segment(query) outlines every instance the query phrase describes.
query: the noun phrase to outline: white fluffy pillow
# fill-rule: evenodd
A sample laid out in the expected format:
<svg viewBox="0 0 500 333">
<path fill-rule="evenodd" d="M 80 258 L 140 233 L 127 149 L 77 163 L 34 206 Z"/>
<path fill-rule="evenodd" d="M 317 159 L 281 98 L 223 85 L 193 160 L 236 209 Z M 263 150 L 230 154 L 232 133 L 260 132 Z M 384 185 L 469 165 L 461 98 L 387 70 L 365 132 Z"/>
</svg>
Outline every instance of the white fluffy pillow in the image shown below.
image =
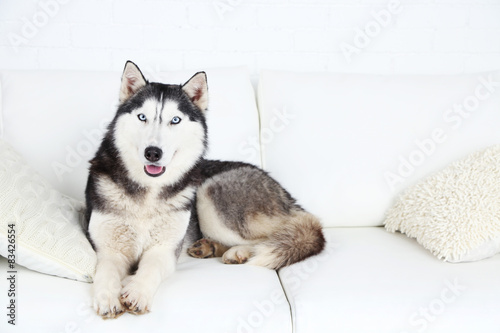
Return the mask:
<svg viewBox="0 0 500 333">
<path fill-rule="evenodd" d="M 0 255 L 9 258 L 9 255 L 15 254 L 15 262 L 28 268 L 45 273 L 82 281 L 91 282 L 95 272 L 96 256 L 80 225 L 81 212 L 83 205 L 53 189 L 48 182 L 27 165 L 23 158 L 5 141 L 0 140 Z M 9 252 L 9 232 L 11 224 L 15 224 L 15 253 Z"/>
<path fill-rule="evenodd" d="M 400 231 L 411 237 L 439 258 L 451 262 L 474 261 L 486 258 L 500 252 L 500 144 L 482 151 L 474 153 L 463 159 L 452 164 L 443 170 L 412 187 L 399 197 L 396 203 L 386 214 L 385 227 L 390 232 Z"/>
</svg>

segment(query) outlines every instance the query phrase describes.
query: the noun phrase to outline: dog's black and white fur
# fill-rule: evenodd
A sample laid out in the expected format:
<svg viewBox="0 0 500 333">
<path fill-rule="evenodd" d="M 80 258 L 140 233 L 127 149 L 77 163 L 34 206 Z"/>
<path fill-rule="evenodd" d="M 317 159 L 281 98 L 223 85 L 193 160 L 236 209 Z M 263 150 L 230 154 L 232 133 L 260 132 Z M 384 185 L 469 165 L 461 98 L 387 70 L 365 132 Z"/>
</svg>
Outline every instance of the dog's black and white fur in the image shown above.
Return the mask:
<svg viewBox="0 0 500 333">
<path fill-rule="evenodd" d="M 322 251 L 325 242 L 318 219 L 302 209 L 286 190 L 259 168 L 245 163 L 210 161 L 203 158 L 207 148 L 207 129 L 205 118 L 208 102 L 208 92 L 206 74 L 200 71 L 183 85 L 171 85 L 147 82 L 135 64 L 127 62 L 122 77 L 119 107 L 97 152 L 91 163 L 86 192 L 88 235 L 97 253 L 98 262 L 94 279 L 94 308 L 103 318 L 114 318 L 126 311 L 142 315 L 150 310 L 154 295 L 161 281 L 174 272 L 177 258 L 183 246 L 200 238 L 200 228 L 204 238 L 197 241 L 187 250 L 190 255 L 201 258 L 220 256 L 225 264 L 248 263 L 276 269 L 297 262 Z"/>
</svg>

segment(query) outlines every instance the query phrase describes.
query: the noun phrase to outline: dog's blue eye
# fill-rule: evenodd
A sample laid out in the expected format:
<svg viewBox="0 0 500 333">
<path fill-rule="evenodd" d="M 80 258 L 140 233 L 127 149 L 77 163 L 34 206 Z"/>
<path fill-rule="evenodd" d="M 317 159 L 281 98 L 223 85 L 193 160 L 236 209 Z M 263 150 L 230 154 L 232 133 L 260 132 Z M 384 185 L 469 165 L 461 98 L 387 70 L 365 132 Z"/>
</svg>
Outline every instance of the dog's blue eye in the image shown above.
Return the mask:
<svg viewBox="0 0 500 333">
<path fill-rule="evenodd" d="M 146 119 L 147 119 L 145 115 L 141 113 L 141 114 L 138 115 L 138 119 L 141 121 L 146 121 Z"/>
<path fill-rule="evenodd" d="M 171 121 L 171 124 L 176 124 L 180 123 L 181 119 L 180 117 L 174 116 Z"/>
</svg>

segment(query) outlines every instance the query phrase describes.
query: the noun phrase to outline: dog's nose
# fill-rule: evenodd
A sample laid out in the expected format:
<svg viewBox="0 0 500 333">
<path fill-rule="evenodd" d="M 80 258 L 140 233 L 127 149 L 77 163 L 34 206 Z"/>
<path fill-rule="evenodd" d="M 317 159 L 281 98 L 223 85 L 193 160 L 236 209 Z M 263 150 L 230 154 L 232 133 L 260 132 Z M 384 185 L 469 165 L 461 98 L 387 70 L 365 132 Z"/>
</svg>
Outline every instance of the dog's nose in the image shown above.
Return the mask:
<svg viewBox="0 0 500 333">
<path fill-rule="evenodd" d="M 161 159 L 162 155 L 162 151 L 160 148 L 152 146 L 150 146 L 145 149 L 144 155 L 147 160 L 151 162 L 156 162 Z"/>
</svg>

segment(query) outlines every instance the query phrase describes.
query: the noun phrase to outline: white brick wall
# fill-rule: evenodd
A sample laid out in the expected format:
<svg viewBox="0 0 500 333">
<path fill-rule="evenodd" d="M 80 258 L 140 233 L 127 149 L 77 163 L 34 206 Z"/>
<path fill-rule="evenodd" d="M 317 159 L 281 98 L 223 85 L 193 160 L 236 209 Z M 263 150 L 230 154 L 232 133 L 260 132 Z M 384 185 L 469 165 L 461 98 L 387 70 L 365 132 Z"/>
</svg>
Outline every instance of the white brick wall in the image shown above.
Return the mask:
<svg viewBox="0 0 500 333">
<path fill-rule="evenodd" d="M 233 65 L 246 65 L 255 76 L 263 68 L 299 70 L 383 73 L 460 73 L 500 68 L 500 0 L 400 0 L 400 12 L 387 16 L 390 0 L 89 0 L 0 0 L 0 69 L 54 69 L 121 70 L 125 60 L 131 59 L 150 70 L 196 69 Z M 347 56 L 342 53 L 341 45 L 357 48 Z"/>
</svg>

